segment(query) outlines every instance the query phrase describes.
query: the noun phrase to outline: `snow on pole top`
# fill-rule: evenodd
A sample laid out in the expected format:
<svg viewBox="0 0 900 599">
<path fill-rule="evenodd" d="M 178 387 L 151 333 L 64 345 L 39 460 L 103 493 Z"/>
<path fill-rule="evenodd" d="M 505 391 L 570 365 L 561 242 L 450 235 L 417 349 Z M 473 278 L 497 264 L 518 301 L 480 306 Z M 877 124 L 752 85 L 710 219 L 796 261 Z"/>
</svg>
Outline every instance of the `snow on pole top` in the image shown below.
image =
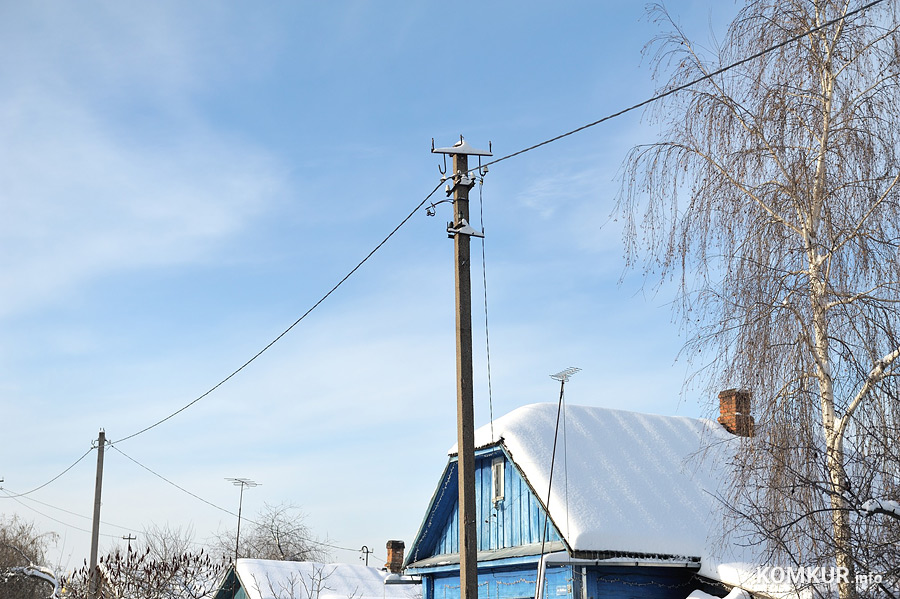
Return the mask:
<svg viewBox="0 0 900 599">
<path fill-rule="evenodd" d="M 464 140 L 464 136 L 460 135 L 460 141 L 456 142 L 452 147 L 434 148 L 434 142 L 432 139 L 432 153 L 448 154 L 453 155 L 465 155 L 488 156 L 492 156 L 491 152 L 474 148 Z"/>
</svg>

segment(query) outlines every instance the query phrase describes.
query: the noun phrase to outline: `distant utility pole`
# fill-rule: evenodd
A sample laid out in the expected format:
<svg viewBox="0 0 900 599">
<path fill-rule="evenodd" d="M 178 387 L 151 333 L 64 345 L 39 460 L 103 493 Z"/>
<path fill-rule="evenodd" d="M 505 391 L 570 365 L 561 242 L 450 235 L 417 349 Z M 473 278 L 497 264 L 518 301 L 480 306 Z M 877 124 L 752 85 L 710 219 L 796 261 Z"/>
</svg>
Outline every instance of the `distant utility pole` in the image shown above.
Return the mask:
<svg viewBox="0 0 900 599">
<path fill-rule="evenodd" d="M 453 222 L 448 225 L 448 234 L 454 239 L 455 273 L 457 376 L 458 466 L 460 577 L 461 599 L 477 599 L 477 543 L 475 483 L 473 383 L 471 305 L 470 254 L 470 236 L 483 237 L 483 234 L 473 229 L 469 223 L 469 190 L 474 186 L 476 179 L 469 171 L 468 156 L 491 156 L 491 153 L 471 147 L 460 135 L 460 141 L 448 148 L 432 148 L 432 152 L 452 156 L 452 173 L 448 178 L 453 182 L 447 186 L 447 195 L 453 195 Z"/>
<path fill-rule="evenodd" d="M 365 545 L 364 544 L 360 550 L 360 552 L 364 554 L 364 557 L 360 556 L 361 560 L 365 559 L 365 564 L 368 568 L 368 556 L 374 552 Z"/>
<path fill-rule="evenodd" d="M 91 599 L 98 599 L 100 595 L 100 583 L 98 565 L 98 549 L 100 517 L 103 466 L 105 443 L 105 431 L 100 429 L 97 443 L 98 453 L 96 475 L 92 530 L 90 557 L 90 570 L 89 595 Z"/>
<path fill-rule="evenodd" d="M 137 538 L 129 533 L 127 536 L 122 537 L 122 539 L 127 541 L 128 543 L 128 553 L 132 553 L 131 541 L 136 540 Z"/>
<path fill-rule="evenodd" d="M 240 492 L 238 518 L 236 536 L 235 559 L 235 566 L 239 555 L 239 540 L 241 520 L 242 499 L 244 487 L 251 487 L 249 488 L 260 486 L 260 484 L 245 478 L 225 478 L 236 486 L 240 486 Z"/>
</svg>

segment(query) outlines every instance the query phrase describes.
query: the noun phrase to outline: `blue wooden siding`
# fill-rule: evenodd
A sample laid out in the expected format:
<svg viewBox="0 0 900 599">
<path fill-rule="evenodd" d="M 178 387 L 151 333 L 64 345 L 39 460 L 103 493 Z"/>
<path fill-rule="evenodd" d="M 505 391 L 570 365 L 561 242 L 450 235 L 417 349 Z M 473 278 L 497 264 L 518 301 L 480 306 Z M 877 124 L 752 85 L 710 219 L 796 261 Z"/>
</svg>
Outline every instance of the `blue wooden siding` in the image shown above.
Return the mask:
<svg viewBox="0 0 900 599">
<path fill-rule="evenodd" d="M 603 568 L 589 567 L 586 570 L 584 599 L 683 599 L 700 586 L 692 570 L 685 568 L 645 567 L 607 567 Z M 544 599 L 554 599 L 548 595 Z"/>
<path fill-rule="evenodd" d="M 478 599 L 532 599 L 535 595 L 535 587 L 537 579 L 537 563 L 525 568 L 478 570 Z M 544 593 L 545 599 L 574 599 L 581 596 L 576 594 L 571 566 L 548 567 L 545 578 Z M 423 599 L 460 599 L 460 584 L 458 575 L 435 576 L 427 576 L 428 582 L 423 587 Z"/>
<path fill-rule="evenodd" d="M 694 575 L 694 571 L 684 568 L 628 566 L 600 567 L 575 565 L 549 566 L 546 571 L 542 594 L 543 599 L 683 599 L 700 586 Z M 478 599 L 532 599 L 535 595 L 535 587 L 537 579 L 537 563 L 511 568 L 491 569 L 487 563 L 481 563 L 478 574 Z M 423 599 L 459 599 L 461 593 L 458 573 L 426 575 L 423 580 Z"/>
<path fill-rule="evenodd" d="M 479 551 L 507 548 L 541 542 L 541 537 L 545 527 L 544 510 L 527 483 L 517 469 L 501 450 L 476 455 L 476 518 Z M 445 518 L 433 550 L 427 553 L 428 556 L 459 552 L 458 532 L 459 528 L 458 518 L 459 514 L 457 494 L 454 488 L 452 508 Z M 495 457 L 504 458 L 504 485 L 503 500 L 493 504 L 492 463 Z M 547 521 L 545 542 L 561 540 L 552 522 Z M 456 463 L 451 465 L 454 482 L 456 478 Z M 426 556 L 420 553 L 415 559 L 421 559 Z"/>
</svg>

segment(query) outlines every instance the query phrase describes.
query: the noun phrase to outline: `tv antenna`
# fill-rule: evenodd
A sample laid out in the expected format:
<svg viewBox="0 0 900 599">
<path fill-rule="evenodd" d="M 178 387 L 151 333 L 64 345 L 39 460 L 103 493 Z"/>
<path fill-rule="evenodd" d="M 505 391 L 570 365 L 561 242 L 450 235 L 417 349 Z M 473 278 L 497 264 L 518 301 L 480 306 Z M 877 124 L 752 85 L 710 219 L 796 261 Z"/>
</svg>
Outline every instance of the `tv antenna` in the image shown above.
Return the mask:
<svg viewBox="0 0 900 599">
<path fill-rule="evenodd" d="M 569 367 L 564 370 L 549 376 L 553 379 L 561 382 L 562 385 L 569 381 L 572 375 L 582 370 L 577 367 Z"/>
<path fill-rule="evenodd" d="M 249 479 L 238 477 L 226 477 L 225 480 L 232 482 L 234 486 L 240 486 L 240 491 L 238 517 L 236 536 L 235 557 L 235 565 L 238 558 L 240 528 L 241 520 L 242 500 L 244 489 L 260 486 L 261 484 Z"/>
</svg>

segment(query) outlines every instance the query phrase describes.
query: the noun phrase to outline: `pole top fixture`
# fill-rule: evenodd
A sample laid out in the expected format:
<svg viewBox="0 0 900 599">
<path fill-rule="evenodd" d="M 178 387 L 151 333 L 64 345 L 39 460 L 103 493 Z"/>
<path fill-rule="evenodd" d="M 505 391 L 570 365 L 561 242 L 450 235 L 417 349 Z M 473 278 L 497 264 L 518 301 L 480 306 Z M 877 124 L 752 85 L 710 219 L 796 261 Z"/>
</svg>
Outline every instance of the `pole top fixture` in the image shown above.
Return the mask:
<svg viewBox="0 0 900 599">
<path fill-rule="evenodd" d="M 434 141 L 432 138 L 432 153 L 448 154 L 453 155 L 464 155 L 487 156 L 492 156 L 491 152 L 474 148 L 464 140 L 464 136 L 460 135 L 460 141 L 455 143 L 452 147 L 436 148 L 434 146 Z"/>
</svg>

